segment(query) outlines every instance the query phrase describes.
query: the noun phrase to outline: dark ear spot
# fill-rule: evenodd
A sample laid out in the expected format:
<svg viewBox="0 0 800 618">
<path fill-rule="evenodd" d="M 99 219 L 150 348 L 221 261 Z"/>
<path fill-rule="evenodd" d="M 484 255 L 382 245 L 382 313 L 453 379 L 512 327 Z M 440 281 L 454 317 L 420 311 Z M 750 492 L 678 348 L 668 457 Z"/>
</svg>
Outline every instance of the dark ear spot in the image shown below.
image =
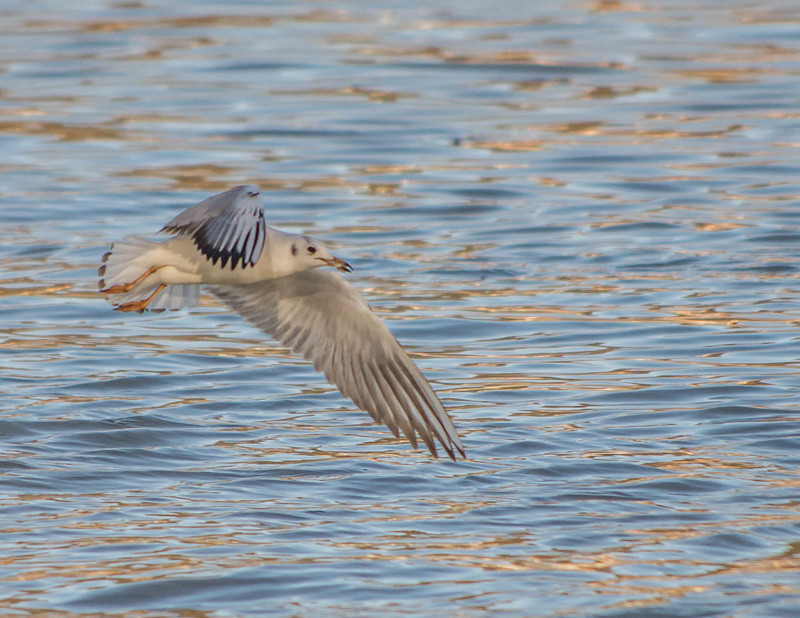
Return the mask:
<svg viewBox="0 0 800 618">
<path fill-rule="evenodd" d="M 291 250 L 292 256 L 296 256 L 297 252 L 297 246 L 294 244 L 292 244 Z"/>
</svg>

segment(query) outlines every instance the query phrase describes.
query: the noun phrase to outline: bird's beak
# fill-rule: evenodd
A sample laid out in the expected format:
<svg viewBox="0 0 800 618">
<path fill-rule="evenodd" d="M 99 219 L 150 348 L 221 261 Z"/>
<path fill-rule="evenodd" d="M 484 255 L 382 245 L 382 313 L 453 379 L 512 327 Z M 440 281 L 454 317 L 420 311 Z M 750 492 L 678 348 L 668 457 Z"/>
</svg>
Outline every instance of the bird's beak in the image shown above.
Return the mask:
<svg viewBox="0 0 800 618">
<path fill-rule="evenodd" d="M 353 268 L 349 264 L 343 260 L 339 258 L 333 257 L 332 259 L 320 258 L 315 258 L 323 262 L 327 265 L 335 268 L 343 272 L 352 272 Z"/>
</svg>

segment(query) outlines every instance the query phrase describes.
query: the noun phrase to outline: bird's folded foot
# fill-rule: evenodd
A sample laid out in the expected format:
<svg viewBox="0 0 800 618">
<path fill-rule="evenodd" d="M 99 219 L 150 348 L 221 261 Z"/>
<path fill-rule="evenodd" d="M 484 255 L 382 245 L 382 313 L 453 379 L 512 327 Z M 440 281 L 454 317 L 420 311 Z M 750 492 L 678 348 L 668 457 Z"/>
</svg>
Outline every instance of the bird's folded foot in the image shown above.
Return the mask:
<svg viewBox="0 0 800 618">
<path fill-rule="evenodd" d="M 101 293 L 112 294 L 118 294 L 127 293 L 149 276 L 154 273 L 165 265 L 160 265 L 156 266 L 152 266 L 146 270 L 143 274 L 138 277 L 132 282 L 128 283 L 116 284 L 100 290 Z M 101 279 L 101 285 L 105 284 Z"/>
<path fill-rule="evenodd" d="M 112 294 L 117 294 L 126 293 L 130 291 L 135 285 L 135 283 L 128 283 L 124 284 L 117 284 L 100 290 L 101 293 Z"/>
<path fill-rule="evenodd" d="M 150 294 L 147 298 L 139 300 L 125 302 L 113 308 L 117 311 L 128 312 L 136 311 L 141 313 L 146 310 L 151 301 L 167 286 L 164 284 L 160 284 L 153 293 Z"/>
<path fill-rule="evenodd" d="M 147 303 L 146 301 L 130 301 L 114 307 L 115 311 L 127 312 L 131 312 L 136 311 L 141 313 L 146 309 Z"/>
</svg>

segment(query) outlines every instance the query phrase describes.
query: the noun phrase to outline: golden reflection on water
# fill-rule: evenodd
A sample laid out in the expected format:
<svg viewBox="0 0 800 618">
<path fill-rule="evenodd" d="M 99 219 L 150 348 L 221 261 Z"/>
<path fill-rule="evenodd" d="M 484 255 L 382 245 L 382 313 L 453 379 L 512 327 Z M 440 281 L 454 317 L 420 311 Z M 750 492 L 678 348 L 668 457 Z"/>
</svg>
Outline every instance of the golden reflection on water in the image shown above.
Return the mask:
<svg viewBox="0 0 800 618">
<path fill-rule="evenodd" d="M 774 70 L 762 67 L 756 68 L 730 67 L 728 68 L 702 69 L 683 69 L 677 72 L 678 76 L 694 79 L 698 79 L 706 81 L 710 83 L 757 83 L 764 75 L 768 75 L 778 72 Z"/>
<path fill-rule="evenodd" d="M 231 177 L 236 176 L 239 172 L 236 168 L 212 164 L 202 164 L 198 165 L 177 165 L 139 169 L 118 172 L 118 177 L 151 178 L 170 180 L 174 188 L 178 190 L 188 191 L 192 190 L 199 191 L 220 192 L 230 188 L 232 182 Z M 257 184 L 262 191 L 277 190 L 284 188 L 284 184 L 279 181 L 266 181 L 262 179 L 248 179 L 242 180 L 236 179 L 237 184 Z"/>
<path fill-rule="evenodd" d="M 0 133 L 11 134 L 21 134 L 35 136 L 52 136 L 60 141 L 69 142 L 91 140 L 115 140 L 136 141 L 136 135 L 129 132 L 123 132 L 108 123 L 100 123 L 88 125 L 70 124 L 50 121 L 36 120 L 25 120 L 23 121 L 0 121 Z M 139 140 L 145 140 L 141 136 Z"/>
<path fill-rule="evenodd" d="M 398 190 L 402 183 L 374 183 L 352 180 L 339 176 L 308 177 L 304 178 L 248 177 L 243 178 L 237 168 L 210 164 L 180 165 L 136 169 L 118 172 L 119 177 L 164 179 L 171 181 L 174 189 L 185 191 L 221 192 L 234 184 L 256 184 L 263 192 L 289 190 L 312 192 L 333 189 L 345 189 L 377 195 L 400 195 Z"/>
<path fill-rule="evenodd" d="M 360 87 L 348 86 L 347 87 L 326 89 L 319 88 L 304 90 L 273 90 L 270 94 L 294 97 L 301 96 L 324 96 L 322 97 L 348 96 L 363 97 L 369 101 L 382 103 L 395 102 L 402 98 L 414 98 L 419 95 L 412 93 L 390 92 Z"/>
<path fill-rule="evenodd" d="M 547 143 L 543 140 L 526 139 L 522 140 L 462 140 L 459 145 L 463 147 L 472 148 L 487 149 L 496 152 L 516 152 L 535 151 L 542 150 Z"/>
<path fill-rule="evenodd" d="M 273 26 L 278 21 L 308 23 L 318 22 L 323 23 L 334 23 L 346 18 L 340 12 L 312 9 L 278 17 L 265 15 L 261 12 L 244 14 L 219 14 L 175 17 L 165 16 L 154 18 L 125 19 L 81 22 L 63 22 L 40 19 L 31 19 L 26 22 L 26 28 L 36 31 L 58 29 L 72 27 L 88 33 L 95 32 L 117 32 L 133 30 L 214 28 L 261 28 Z"/>
<path fill-rule="evenodd" d="M 633 86 L 622 89 L 609 86 L 597 86 L 585 93 L 584 97 L 588 99 L 610 99 L 635 95 L 645 92 L 656 92 L 659 88 L 652 86 Z"/>
</svg>

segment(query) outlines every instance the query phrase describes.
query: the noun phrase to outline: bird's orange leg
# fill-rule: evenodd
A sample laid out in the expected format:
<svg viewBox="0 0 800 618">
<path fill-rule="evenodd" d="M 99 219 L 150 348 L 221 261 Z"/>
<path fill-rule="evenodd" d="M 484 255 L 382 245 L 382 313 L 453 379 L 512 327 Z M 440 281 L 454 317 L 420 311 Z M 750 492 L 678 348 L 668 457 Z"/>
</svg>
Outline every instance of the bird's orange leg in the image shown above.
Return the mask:
<svg viewBox="0 0 800 618">
<path fill-rule="evenodd" d="M 115 310 L 124 312 L 137 311 L 141 312 L 145 310 L 151 301 L 167 286 L 162 283 L 157 287 L 155 291 L 146 298 L 141 300 L 131 301 L 127 302 L 115 307 Z"/>
<path fill-rule="evenodd" d="M 127 293 L 146 278 L 158 270 L 167 265 L 160 265 L 156 266 L 152 266 L 149 268 L 141 275 L 131 283 L 117 284 L 104 289 L 100 290 L 101 293 L 114 294 Z"/>
</svg>

